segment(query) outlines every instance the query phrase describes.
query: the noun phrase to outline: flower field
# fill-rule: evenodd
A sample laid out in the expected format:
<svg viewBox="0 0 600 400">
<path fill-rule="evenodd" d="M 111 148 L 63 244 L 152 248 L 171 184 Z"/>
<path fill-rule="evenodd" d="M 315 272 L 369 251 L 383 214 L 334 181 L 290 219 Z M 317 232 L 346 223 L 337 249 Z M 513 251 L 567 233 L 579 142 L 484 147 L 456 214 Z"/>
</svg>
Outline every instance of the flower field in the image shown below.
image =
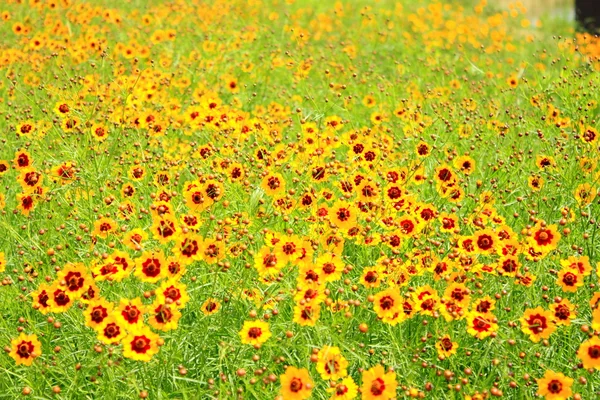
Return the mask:
<svg viewBox="0 0 600 400">
<path fill-rule="evenodd" d="M 529 19 L 521 3 L 503 9 L 489 1 L 450 1 L 180 0 L 160 1 L 8 0 L 0 3 L 0 338 L 0 399 L 369 399 L 592 399 L 600 397 L 600 141 L 600 41 L 564 22 Z"/>
</svg>

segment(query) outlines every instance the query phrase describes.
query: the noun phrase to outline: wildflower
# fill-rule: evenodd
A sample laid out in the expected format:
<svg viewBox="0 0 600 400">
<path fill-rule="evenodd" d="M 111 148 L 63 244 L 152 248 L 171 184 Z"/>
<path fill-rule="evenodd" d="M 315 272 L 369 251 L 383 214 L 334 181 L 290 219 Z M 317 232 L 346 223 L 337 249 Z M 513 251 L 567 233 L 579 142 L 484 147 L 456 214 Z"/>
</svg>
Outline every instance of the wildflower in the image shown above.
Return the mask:
<svg viewBox="0 0 600 400">
<path fill-rule="evenodd" d="M 333 387 L 327 389 L 327 392 L 332 393 L 330 400 L 351 400 L 356 398 L 358 394 L 358 387 L 352 378 L 348 376 L 338 383 Z"/>
<path fill-rule="evenodd" d="M 534 230 L 532 236 L 529 241 L 535 250 L 543 253 L 547 253 L 550 251 L 555 249 L 561 237 L 557 230 L 556 225 L 544 226 L 538 224 Z"/>
<path fill-rule="evenodd" d="M 458 343 L 452 341 L 449 335 L 445 335 L 438 341 L 437 341 L 435 346 L 437 350 L 439 356 L 442 356 L 446 358 L 456 353 L 458 348 Z"/>
<path fill-rule="evenodd" d="M 293 321 L 294 322 L 302 326 L 314 326 L 318 320 L 320 316 L 320 305 L 316 304 L 312 304 L 304 305 L 297 304 L 294 308 L 294 312 Z"/>
<path fill-rule="evenodd" d="M 337 201 L 331 208 L 329 212 L 330 220 L 336 226 L 341 229 L 348 229 L 352 227 L 356 224 L 357 218 L 357 214 L 353 207 L 349 203 L 341 201 Z"/>
<path fill-rule="evenodd" d="M 143 325 L 145 308 L 139 298 L 132 299 L 121 299 L 118 306 L 115 311 L 115 314 L 118 320 L 125 325 L 128 329 L 132 329 Z"/>
<path fill-rule="evenodd" d="M 362 398 L 364 400 L 388 400 L 396 397 L 397 382 L 395 372 L 390 371 L 386 373 L 383 366 L 379 365 L 363 372 L 362 379 L 363 383 L 361 388 Z"/>
<path fill-rule="evenodd" d="M 575 270 L 564 268 L 558 272 L 557 277 L 557 283 L 561 286 L 563 291 L 568 292 L 576 292 L 579 287 L 583 286 L 583 277 Z"/>
<path fill-rule="evenodd" d="M 39 357 L 42 353 L 41 344 L 35 334 L 27 335 L 22 332 L 19 336 L 11 341 L 11 348 L 9 354 L 10 357 L 14 359 L 17 365 L 31 366 L 35 358 Z"/>
<path fill-rule="evenodd" d="M 309 375 L 308 370 L 303 368 L 299 369 L 292 366 L 288 366 L 284 374 L 280 376 L 281 390 L 281 394 L 284 400 L 300 400 L 309 398 L 313 387 L 313 382 Z"/>
<path fill-rule="evenodd" d="M 277 173 L 272 173 L 265 176 L 262 181 L 261 186 L 267 195 L 274 196 L 282 193 L 285 189 L 285 180 L 281 174 Z"/>
<path fill-rule="evenodd" d="M 49 295 L 48 298 L 47 303 L 49 307 L 49 311 L 56 313 L 65 312 L 73 305 L 74 301 L 74 295 L 70 294 L 65 290 L 61 287 L 55 283 L 48 290 Z"/>
<path fill-rule="evenodd" d="M 600 338 L 595 336 L 590 339 L 586 341 L 581 344 L 577 353 L 577 357 L 582 360 L 583 366 L 585 369 L 593 368 L 600 371 Z"/>
<path fill-rule="evenodd" d="M 551 313 L 540 307 L 533 309 L 527 309 L 521 319 L 522 331 L 529 336 L 532 341 L 537 343 L 542 339 L 547 339 L 556 329 L 555 325 L 552 321 L 553 317 Z"/>
<path fill-rule="evenodd" d="M 148 239 L 148 235 L 145 231 L 140 228 L 135 228 L 125 234 L 122 240 L 125 245 L 133 250 L 137 251 L 141 250 L 142 244 Z"/>
<path fill-rule="evenodd" d="M 255 320 L 257 321 L 245 321 L 241 330 L 239 333 L 242 343 L 245 344 L 259 345 L 266 342 L 271 336 L 271 333 L 269 328 L 269 324 L 266 322 Z"/>
<path fill-rule="evenodd" d="M 323 380 L 337 380 L 343 378 L 347 375 L 347 371 L 348 363 L 341 353 L 339 347 L 324 346 L 317 355 L 318 359 L 316 368 Z"/>
<path fill-rule="evenodd" d="M 159 298 L 152 304 L 146 307 L 146 313 L 149 317 L 148 322 L 150 326 L 157 330 L 166 331 L 173 330 L 177 328 L 181 313 L 173 304 L 166 304 Z"/>
<path fill-rule="evenodd" d="M 467 332 L 473 336 L 479 339 L 483 339 L 491 335 L 493 332 L 497 332 L 498 326 L 493 315 L 489 313 L 471 312 L 468 313 L 466 318 L 467 322 Z"/>
<path fill-rule="evenodd" d="M 201 310 L 205 316 L 211 315 L 217 313 L 221 307 L 220 303 L 217 299 L 213 298 L 209 298 L 201 305 Z"/>
<path fill-rule="evenodd" d="M 374 310 L 381 319 L 386 316 L 390 316 L 399 311 L 402 303 L 402 299 L 396 288 L 390 288 L 378 293 L 374 297 L 373 304 Z"/>
<path fill-rule="evenodd" d="M 109 234 L 116 232 L 118 227 L 115 221 L 109 218 L 104 217 L 94 222 L 94 230 L 92 234 L 98 237 L 107 238 Z"/>
<path fill-rule="evenodd" d="M 138 361 L 150 361 L 153 355 L 158 352 L 158 346 L 159 336 L 146 327 L 142 327 L 134 330 L 122 339 L 123 349 L 123 356 Z"/>
<path fill-rule="evenodd" d="M 200 236 L 192 233 L 188 233 L 188 234 L 180 236 L 175 240 L 175 246 L 172 250 L 175 255 L 185 264 L 188 265 L 195 261 L 202 259 L 202 240 Z"/>
<path fill-rule="evenodd" d="M 537 393 L 541 396 L 548 400 L 565 400 L 572 396 L 572 392 L 571 387 L 574 381 L 574 380 L 566 376 L 561 373 L 557 373 L 548 369 L 544 374 L 543 378 L 537 379 L 538 389 Z"/>
<path fill-rule="evenodd" d="M 135 260 L 136 264 L 135 275 L 139 279 L 145 282 L 154 283 L 162 279 L 166 273 L 166 261 L 164 255 L 161 251 L 156 251 L 154 252 L 145 252 Z"/>
<path fill-rule="evenodd" d="M 33 308 L 38 310 L 43 314 L 50 312 L 50 305 L 48 304 L 50 293 L 50 286 L 45 284 L 41 284 L 37 289 L 30 294 L 33 300 Z"/>
<path fill-rule="evenodd" d="M 86 321 L 86 325 L 94 329 L 96 329 L 103 325 L 106 319 L 111 315 L 114 305 L 101 298 L 99 298 L 89 303 L 88 306 L 84 312 L 85 319 Z"/>
<path fill-rule="evenodd" d="M 261 277 L 266 277 L 271 276 L 278 273 L 283 266 L 281 259 L 277 257 L 276 252 L 272 249 L 266 246 L 265 246 L 254 256 L 254 265 L 257 271 Z"/>
<path fill-rule="evenodd" d="M 114 315 L 110 315 L 102 320 L 102 324 L 96 327 L 97 336 L 99 340 L 103 343 L 108 344 L 116 344 L 120 342 L 127 334 L 124 323 L 120 322 Z"/>
<path fill-rule="evenodd" d="M 166 303 L 171 304 L 178 308 L 184 307 L 189 300 L 189 296 L 187 293 L 185 284 L 178 282 L 174 280 L 170 280 L 162 283 L 162 285 L 156 290 L 157 296 L 157 301 Z"/>
<path fill-rule="evenodd" d="M 325 253 L 317 258 L 315 265 L 320 274 L 325 282 L 332 282 L 337 280 L 341 278 L 342 272 L 344 268 L 344 264 L 340 258 L 340 257 L 332 253 Z"/>
</svg>

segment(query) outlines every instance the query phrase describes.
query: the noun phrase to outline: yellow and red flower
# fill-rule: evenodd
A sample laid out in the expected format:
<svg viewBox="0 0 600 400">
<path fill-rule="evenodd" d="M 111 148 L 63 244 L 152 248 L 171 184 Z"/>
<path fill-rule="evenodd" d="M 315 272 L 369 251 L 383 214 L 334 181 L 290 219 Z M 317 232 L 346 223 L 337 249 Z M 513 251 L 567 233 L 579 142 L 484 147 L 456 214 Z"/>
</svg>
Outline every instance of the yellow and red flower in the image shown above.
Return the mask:
<svg viewBox="0 0 600 400">
<path fill-rule="evenodd" d="M 269 325 L 267 322 L 257 320 L 255 321 L 245 321 L 242 328 L 239 333 L 242 343 L 245 344 L 260 345 L 268 340 L 271 336 Z"/>
<path fill-rule="evenodd" d="M 101 326 L 105 324 L 106 319 L 111 315 L 114 305 L 102 298 L 99 298 L 89 303 L 84 313 L 86 325 L 94 329 L 97 329 Z"/>
<path fill-rule="evenodd" d="M 532 341 L 537 343 L 542 339 L 546 339 L 555 331 L 556 327 L 553 321 L 553 317 L 552 313 L 540 307 L 536 307 L 535 309 L 527 309 L 521 319 L 522 331 L 529 336 Z"/>
<path fill-rule="evenodd" d="M 299 369 L 292 366 L 288 366 L 284 374 L 280 376 L 281 390 L 281 395 L 284 400 L 301 400 L 309 398 L 311 394 L 313 386 L 313 382 L 309 375 L 308 370 L 303 368 Z"/>
<path fill-rule="evenodd" d="M 127 334 L 125 324 L 113 315 L 111 315 L 104 319 L 102 324 L 96 327 L 97 337 L 102 343 L 109 344 L 116 344 L 120 342 Z"/>
<path fill-rule="evenodd" d="M 362 373 L 362 382 L 361 391 L 363 400 L 386 400 L 396 398 L 396 390 L 398 385 L 396 379 L 396 373 L 391 371 L 385 372 L 384 367 L 380 365 L 378 365 L 368 370 L 367 370 Z"/>
<path fill-rule="evenodd" d="M 496 322 L 496 318 L 490 313 L 471 312 L 466 315 L 467 325 L 467 332 L 473 336 L 479 339 L 483 339 L 489 336 L 493 333 L 497 331 L 498 327 Z"/>
<path fill-rule="evenodd" d="M 561 373 L 557 373 L 548 369 L 545 373 L 543 378 L 537 379 L 538 389 L 537 393 L 547 400 L 565 400 L 572 396 L 572 392 L 571 388 L 574 381 L 573 379 L 568 377 Z"/>
<path fill-rule="evenodd" d="M 138 361 L 150 361 L 153 355 L 159 352 L 159 341 L 160 337 L 149 329 L 150 328 L 144 326 L 140 328 L 135 329 L 125 337 L 122 339 L 123 349 L 123 356 Z"/>
<path fill-rule="evenodd" d="M 150 283 L 155 283 L 162 279 L 166 274 L 167 264 L 164 255 L 161 251 L 155 251 L 153 252 L 145 252 L 135 260 L 136 264 L 136 268 L 134 273 L 136 277 L 142 281 Z"/>
<path fill-rule="evenodd" d="M 19 336 L 11 341 L 9 356 L 14 359 L 17 365 L 31 366 L 35 358 L 39 357 L 42 353 L 41 344 L 35 334 L 27 335 L 22 332 Z"/>
<path fill-rule="evenodd" d="M 458 347 L 458 343 L 452 341 L 451 337 L 448 335 L 444 335 L 441 339 L 436 342 L 435 346 L 439 356 L 441 356 L 445 358 L 449 357 L 457 352 Z"/>
<path fill-rule="evenodd" d="M 323 380 L 332 380 L 334 381 L 343 378 L 348 374 L 347 370 L 348 362 L 341 353 L 339 347 L 325 346 L 317 353 L 318 360 L 316 368 Z"/>
<path fill-rule="evenodd" d="M 352 378 L 353 377 L 348 376 L 338 383 L 333 387 L 328 388 L 327 392 L 331 393 L 330 400 L 351 400 L 356 398 L 358 394 L 358 387 Z"/>
</svg>

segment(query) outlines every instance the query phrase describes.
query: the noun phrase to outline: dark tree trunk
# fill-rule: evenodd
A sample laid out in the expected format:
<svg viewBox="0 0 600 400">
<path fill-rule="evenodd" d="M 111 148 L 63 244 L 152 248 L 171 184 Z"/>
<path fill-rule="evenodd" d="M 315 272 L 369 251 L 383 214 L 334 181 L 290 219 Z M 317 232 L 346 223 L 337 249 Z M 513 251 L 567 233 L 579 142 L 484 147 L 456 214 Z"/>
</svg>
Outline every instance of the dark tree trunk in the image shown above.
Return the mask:
<svg viewBox="0 0 600 400">
<path fill-rule="evenodd" d="M 575 0 L 576 16 L 577 20 L 585 30 L 591 33 L 598 33 L 600 26 L 600 0 Z"/>
</svg>

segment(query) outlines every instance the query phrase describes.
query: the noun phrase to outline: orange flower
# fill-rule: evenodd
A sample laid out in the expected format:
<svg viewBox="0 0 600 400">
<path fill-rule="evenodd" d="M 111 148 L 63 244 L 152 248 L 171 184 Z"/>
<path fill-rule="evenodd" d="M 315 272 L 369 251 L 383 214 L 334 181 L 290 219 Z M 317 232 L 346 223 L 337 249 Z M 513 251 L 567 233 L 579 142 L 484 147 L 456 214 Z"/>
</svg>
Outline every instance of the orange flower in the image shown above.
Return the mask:
<svg viewBox="0 0 600 400">
<path fill-rule="evenodd" d="M 557 230 L 556 225 L 544 226 L 538 224 L 534 230 L 532 235 L 529 240 L 529 243 L 533 246 L 535 250 L 546 254 L 556 248 L 561 237 Z"/>
<path fill-rule="evenodd" d="M 308 370 L 303 368 L 299 369 L 292 366 L 289 366 L 284 374 L 280 376 L 281 388 L 281 394 L 284 400 L 300 400 L 309 398 L 313 387 L 313 382 L 309 375 Z"/>
<path fill-rule="evenodd" d="M 343 201 L 336 201 L 329 211 L 329 218 L 332 224 L 336 225 L 339 229 L 348 229 L 356 225 L 357 217 L 357 212 L 353 206 L 347 202 Z"/>
<path fill-rule="evenodd" d="M 259 345 L 267 341 L 271 337 L 271 333 L 267 322 L 256 320 L 258 321 L 245 321 L 241 330 L 239 333 L 242 343 L 246 344 Z"/>
<path fill-rule="evenodd" d="M 579 287 L 583 286 L 583 276 L 579 274 L 577 270 L 567 269 L 569 268 L 564 268 L 558 272 L 557 277 L 557 283 L 562 287 L 563 291 L 568 292 L 576 292 Z"/>
<path fill-rule="evenodd" d="M 565 400 L 572 396 L 572 392 L 571 387 L 574 381 L 574 380 L 566 376 L 561 373 L 557 373 L 547 369 L 543 378 L 537 379 L 538 389 L 537 393 L 542 396 L 547 400 Z"/>
<path fill-rule="evenodd" d="M 363 383 L 361 389 L 363 400 L 386 400 L 396 398 L 397 381 L 395 372 L 390 371 L 386 373 L 383 366 L 379 365 L 367 370 L 362 373 L 362 379 Z"/>
<path fill-rule="evenodd" d="M 600 371 L 600 338 L 595 336 L 590 339 L 582 343 L 577 353 L 577 357 L 582 360 L 583 366 L 585 369 L 593 368 Z"/>
<path fill-rule="evenodd" d="M 162 251 L 156 251 L 154 252 L 144 252 L 140 257 L 136 259 L 136 268 L 134 273 L 137 278 L 145 282 L 155 283 L 163 278 L 166 273 L 166 261 Z"/>
<path fill-rule="evenodd" d="M 157 353 L 159 349 L 159 345 L 158 345 L 160 337 L 149 329 L 150 328 L 144 326 L 138 329 L 133 330 L 129 335 L 122 339 L 123 349 L 123 356 L 138 361 L 150 361 L 153 355 Z"/>
<path fill-rule="evenodd" d="M 101 298 L 99 298 L 89 303 L 87 309 L 83 312 L 86 320 L 86 325 L 94 329 L 96 329 L 103 325 L 104 325 L 105 321 L 109 316 L 112 312 L 114 305 Z"/>
<path fill-rule="evenodd" d="M 540 307 L 536 307 L 538 308 L 526 310 L 523 316 L 520 320 L 522 325 L 522 331 L 528 335 L 532 341 L 537 343 L 542 339 L 546 339 L 553 333 L 556 328 L 554 323 L 552 321 L 553 317 L 552 313 Z"/>
<path fill-rule="evenodd" d="M 103 320 L 102 324 L 96 327 L 97 336 L 99 340 L 103 343 L 108 344 L 118 344 L 127 334 L 124 323 L 120 321 L 113 315 L 111 315 Z"/>
<path fill-rule="evenodd" d="M 41 349 L 41 344 L 35 334 L 31 335 L 26 335 L 22 332 L 19 337 L 11 341 L 11 349 L 8 355 L 15 360 L 17 365 L 22 365 L 31 366 L 34 359 L 42 354 Z"/>
</svg>

